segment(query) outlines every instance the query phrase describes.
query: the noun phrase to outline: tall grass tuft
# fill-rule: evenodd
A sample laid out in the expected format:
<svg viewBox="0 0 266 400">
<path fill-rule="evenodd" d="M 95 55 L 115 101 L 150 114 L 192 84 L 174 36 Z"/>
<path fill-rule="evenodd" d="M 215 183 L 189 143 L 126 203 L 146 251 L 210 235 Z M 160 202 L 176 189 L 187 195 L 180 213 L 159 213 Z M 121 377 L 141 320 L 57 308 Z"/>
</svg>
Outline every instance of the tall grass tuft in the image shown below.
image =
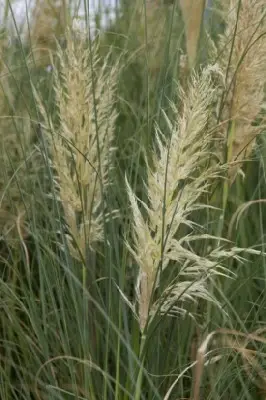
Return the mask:
<svg viewBox="0 0 266 400">
<path fill-rule="evenodd" d="M 0 79 L 2 92 L 0 98 L 0 364 L 0 397 L 7 400 L 36 399 L 149 400 L 238 398 L 251 400 L 265 397 L 265 306 L 266 302 L 265 223 L 265 146 L 263 110 L 264 6 L 262 1 L 213 0 L 208 17 L 203 19 L 209 39 L 209 47 L 200 52 L 204 1 L 182 0 L 120 0 L 121 6 L 112 25 L 98 37 L 82 35 L 75 31 L 74 1 L 37 1 L 33 15 L 28 18 L 30 35 L 20 41 L 19 32 L 11 47 L 1 35 Z M 247 149 L 245 157 L 250 159 L 251 149 L 243 143 L 249 135 L 253 143 L 258 136 L 257 157 L 246 171 L 246 179 L 230 184 L 245 159 L 233 154 L 239 143 Z M 91 11 L 87 8 L 85 14 L 87 34 L 90 29 Z M 182 65 L 183 46 L 187 48 L 189 64 Z M 221 141 L 225 157 L 218 158 Z M 99 8 L 98 21 L 102 20 L 103 8 Z M 221 27 L 214 24 L 224 17 Z M 259 396 L 256 385 L 263 391 Z M 261 51 L 261 59 L 254 60 Z"/>
</svg>

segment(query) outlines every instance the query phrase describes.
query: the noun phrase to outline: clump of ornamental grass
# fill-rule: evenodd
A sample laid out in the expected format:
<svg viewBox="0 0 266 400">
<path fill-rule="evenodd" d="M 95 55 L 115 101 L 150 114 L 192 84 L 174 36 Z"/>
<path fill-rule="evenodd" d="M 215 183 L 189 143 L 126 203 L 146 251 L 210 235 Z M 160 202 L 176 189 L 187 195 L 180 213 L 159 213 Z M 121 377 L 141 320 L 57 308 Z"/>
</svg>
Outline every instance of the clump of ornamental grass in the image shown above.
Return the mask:
<svg viewBox="0 0 266 400">
<path fill-rule="evenodd" d="M 117 66 L 108 67 L 108 57 L 101 61 L 97 55 L 98 49 L 95 41 L 90 47 L 81 34 L 74 36 L 68 31 L 64 48 L 58 44 L 57 49 L 57 61 L 53 65 L 56 112 L 58 123 L 54 123 L 46 116 L 45 111 L 39 100 L 39 106 L 46 123 L 46 128 L 51 130 L 49 137 L 52 164 L 55 171 L 59 198 L 63 207 L 65 219 L 68 229 L 68 242 L 72 256 L 80 260 L 85 260 L 88 249 L 94 250 L 97 243 L 103 240 L 103 229 L 104 207 L 103 195 L 109 183 L 109 172 L 112 166 L 113 149 L 112 144 L 117 114 L 115 108 L 115 90 L 117 78 Z"/>
<path fill-rule="evenodd" d="M 228 0 L 221 3 L 225 22 L 225 31 L 220 37 L 218 45 L 219 61 L 220 66 L 226 78 L 224 98 L 222 100 L 220 114 L 220 123 L 222 120 L 224 142 L 226 147 L 226 154 L 225 161 L 231 164 L 229 171 L 231 182 L 233 182 L 242 165 L 243 161 L 250 157 L 257 135 L 261 133 L 264 128 L 264 123 L 256 123 L 256 119 L 259 115 L 264 99 L 266 52 L 266 37 L 265 0 Z"/>
<path fill-rule="evenodd" d="M 197 57 L 198 46 L 200 37 L 202 22 L 206 0 L 181 0 L 179 1 L 185 27 L 186 47 L 189 65 L 190 68 L 193 69 L 195 65 Z"/>
<path fill-rule="evenodd" d="M 138 317 L 142 333 L 155 314 L 160 313 L 172 315 L 181 315 L 187 312 L 187 304 L 201 299 L 219 304 L 212 294 L 212 281 L 218 275 L 231 275 L 226 268 L 226 259 L 241 260 L 240 254 L 245 250 L 231 246 L 220 238 L 212 237 L 204 228 L 193 222 L 193 215 L 209 207 L 206 201 L 206 194 L 211 188 L 211 183 L 224 173 L 224 166 L 215 165 L 210 162 L 213 137 L 208 127 L 208 118 L 211 111 L 215 92 L 211 77 L 214 67 L 207 67 L 198 75 L 193 73 L 185 94 L 180 88 L 180 99 L 182 103 L 182 113 L 180 114 L 175 104 L 170 103 L 173 118 L 165 117 L 170 133 L 170 138 L 157 127 L 156 132 L 156 146 L 158 151 L 154 150 L 152 166 L 148 166 L 148 177 L 146 187 L 148 201 L 144 202 L 137 198 L 129 184 L 127 182 L 127 190 L 133 214 L 133 244 L 127 243 L 128 247 L 138 266 L 139 270 L 137 283 Z M 196 244 L 207 240 L 212 244 L 208 251 L 199 252 Z M 165 285 L 165 277 L 172 267 L 177 271 L 174 278 Z M 216 238 L 220 240 L 218 247 Z M 252 252 L 258 253 L 253 250 L 246 250 Z"/>
</svg>

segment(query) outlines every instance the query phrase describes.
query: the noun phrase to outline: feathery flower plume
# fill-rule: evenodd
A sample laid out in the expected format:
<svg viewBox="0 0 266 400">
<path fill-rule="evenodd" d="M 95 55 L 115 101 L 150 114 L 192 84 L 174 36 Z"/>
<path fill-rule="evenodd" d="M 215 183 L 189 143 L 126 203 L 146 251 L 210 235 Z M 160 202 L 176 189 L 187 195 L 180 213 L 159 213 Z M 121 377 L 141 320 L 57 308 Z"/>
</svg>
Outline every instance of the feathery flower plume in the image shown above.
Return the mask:
<svg viewBox="0 0 266 400">
<path fill-rule="evenodd" d="M 178 111 L 175 105 L 171 104 L 172 110 L 175 117 L 173 122 L 165 115 L 171 134 L 170 139 L 166 139 L 158 127 L 157 129 L 156 142 L 160 154 L 154 153 L 153 168 L 148 168 L 148 175 L 147 192 L 149 200 L 148 204 L 141 202 L 148 218 L 143 216 L 139 206 L 139 201 L 127 182 L 127 189 L 133 214 L 134 228 L 134 246 L 127 244 L 139 267 L 139 274 L 137 287 L 140 327 L 142 331 L 145 327 L 150 316 L 159 311 L 166 311 L 171 308 L 171 314 L 184 313 L 182 302 L 199 298 L 211 300 L 207 283 L 212 274 L 221 273 L 223 268 L 217 261 L 217 254 L 211 253 L 207 258 L 196 254 L 193 250 L 193 240 L 207 239 L 208 235 L 196 234 L 194 230 L 195 226 L 190 217 L 191 213 L 208 206 L 197 203 L 202 194 L 207 191 L 210 179 L 218 175 L 211 167 L 206 167 L 206 161 L 210 155 L 209 148 L 211 137 L 205 129 L 207 123 L 209 108 L 213 98 L 214 90 L 211 83 L 211 69 L 204 69 L 201 76 L 193 75 L 187 94 L 181 93 L 183 108 L 182 115 L 178 116 Z M 171 262 L 177 263 L 179 267 L 179 273 L 172 283 L 164 290 L 160 298 L 151 304 L 153 290 L 160 286 L 160 269 L 163 274 Z M 179 237 L 180 231 L 185 225 L 191 233 L 183 237 Z M 160 306 L 160 300 L 164 299 Z"/>
<path fill-rule="evenodd" d="M 136 291 L 138 303 L 138 315 L 134 312 L 139 322 L 142 333 L 153 316 L 158 312 L 170 315 L 183 315 L 186 311 L 188 302 L 195 302 L 199 299 L 213 302 L 219 307 L 219 303 L 211 294 L 210 285 L 214 277 L 218 275 L 228 276 L 232 275 L 223 264 L 226 259 L 234 259 L 239 262 L 243 262 L 242 253 L 246 253 L 260 255 L 260 251 L 235 247 L 230 247 L 228 241 L 220 239 L 220 243 L 225 243 L 217 247 L 217 237 L 213 237 L 205 231 L 203 226 L 197 226 L 191 217 L 192 213 L 210 207 L 206 202 L 201 202 L 202 197 L 209 189 L 212 180 L 224 174 L 224 166 L 217 166 L 213 167 L 209 161 L 211 154 L 210 150 L 213 137 L 209 131 L 207 124 L 216 90 L 212 83 L 212 73 L 221 73 L 217 66 L 209 66 L 202 70 L 199 76 L 193 72 L 186 94 L 180 88 L 180 95 L 182 102 L 182 112 L 180 116 L 175 104 L 171 103 L 172 112 L 174 116 L 172 121 L 165 114 L 165 119 L 171 133 L 170 138 L 166 137 L 157 126 L 156 141 L 158 152 L 154 150 L 153 167 L 148 167 L 148 178 L 146 188 L 148 199 L 146 203 L 138 199 L 127 181 L 127 190 L 133 214 L 133 245 L 126 243 L 139 268 Z M 201 254 L 195 249 L 194 244 L 206 240 L 214 243 L 209 250 Z M 171 266 L 177 269 L 177 273 L 170 283 L 164 284 L 168 280 L 162 279 L 169 270 Z M 155 292 L 160 287 L 160 294 Z M 133 306 L 126 300 L 132 310 Z"/>
<path fill-rule="evenodd" d="M 70 235 L 69 244 L 72 255 L 78 259 L 85 258 L 87 248 L 94 249 L 96 243 L 103 239 L 103 214 L 102 189 L 108 185 L 108 172 L 111 167 L 113 149 L 112 144 L 116 115 L 114 106 L 115 100 L 115 88 L 117 77 L 117 67 L 108 67 L 108 58 L 100 62 L 97 53 L 97 46 L 94 42 L 90 51 L 85 40 L 73 38 L 68 31 L 65 49 L 58 45 L 57 54 L 60 66 L 53 65 L 54 77 L 54 86 L 59 124 L 58 128 L 46 119 L 46 124 L 52 126 L 51 146 L 52 154 L 52 162 L 57 174 L 57 180 L 59 193 Z M 45 113 L 39 101 L 40 109 L 45 118 Z"/>
<path fill-rule="evenodd" d="M 260 111 L 264 98 L 266 54 L 266 37 L 265 0 L 229 0 L 222 3 L 226 24 L 225 32 L 220 37 L 219 45 L 220 59 L 219 63 L 222 70 L 226 76 L 226 97 L 224 102 L 221 116 L 222 120 L 230 123 L 225 123 L 225 132 L 223 135 L 227 143 L 227 162 L 233 163 L 229 170 L 231 181 L 233 181 L 244 159 L 249 157 L 253 147 L 255 139 L 262 129 L 259 125 L 253 124 Z"/>
</svg>

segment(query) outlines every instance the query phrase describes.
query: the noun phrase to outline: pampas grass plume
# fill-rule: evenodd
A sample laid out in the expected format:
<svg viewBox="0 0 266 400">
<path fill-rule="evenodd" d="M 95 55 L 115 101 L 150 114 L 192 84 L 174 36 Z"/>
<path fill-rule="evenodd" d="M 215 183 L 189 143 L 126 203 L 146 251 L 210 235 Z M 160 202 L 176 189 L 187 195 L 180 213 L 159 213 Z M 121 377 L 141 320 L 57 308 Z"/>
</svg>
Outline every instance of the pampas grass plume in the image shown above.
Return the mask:
<svg viewBox="0 0 266 400">
<path fill-rule="evenodd" d="M 222 120 L 230 122 L 224 125 L 225 131 L 224 136 L 227 143 L 227 162 L 231 163 L 229 174 L 232 182 L 235 178 L 236 174 L 239 170 L 243 161 L 250 156 L 256 136 L 260 133 L 261 127 L 253 123 L 261 110 L 264 98 L 266 54 L 266 41 L 265 34 L 266 30 L 265 7 L 265 0 L 229 0 L 222 3 L 223 11 L 225 16 L 226 26 L 224 34 L 220 38 L 219 46 L 220 56 L 220 67 L 227 76 L 226 83 L 226 98 L 224 102 L 222 113 Z"/>
<path fill-rule="evenodd" d="M 73 256 L 78 259 L 86 257 L 87 249 L 94 250 L 97 243 L 103 239 L 103 215 L 104 209 L 102 191 L 109 185 L 109 173 L 112 163 L 112 156 L 114 149 L 112 145 L 116 118 L 115 103 L 115 89 L 117 78 L 117 66 L 109 68 L 107 58 L 100 63 L 96 41 L 90 48 L 82 36 L 75 37 L 68 31 L 65 49 L 59 45 L 57 49 L 58 65 L 54 64 L 53 68 L 55 81 L 54 86 L 59 126 L 55 127 L 51 121 L 46 120 L 46 124 L 52 126 L 52 134 L 50 138 L 53 165 L 55 169 L 59 194 L 69 232 L 69 245 Z M 39 106 L 45 119 L 44 109 Z"/>
<path fill-rule="evenodd" d="M 172 307 L 171 314 L 181 313 L 185 310 L 177 304 L 185 300 L 192 300 L 199 298 L 212 299 L 208 292 L 207 277 L 215 273 L 215 261 L 204 259 L 189 249 L 188 243 L 193 242 L 193 233 L 185 237 L 178 237 L 181 226 L 187 226 L 192 233 L 195 227 L 190 217 L 192 212 L 200 209 L 205 206 L 197 202 L 208 188 L 208 180 L 214 177 L 216 173 L 211 167 L 206 167 L 205 162 L 209 156 L 209 146 L 211 138 L 206 129 L 209 109 L 213 96 L 213 90 L 210 69 L 203 70 L 201 76 L 193 75 L 187 94 L 179 90 L 184 109 L 180 117 L 175 104 L 171 103 L 174 121 L 165 116 L 171 134 L 171 138 L 166 138 L 158 127 L 156 133 L 156 144 L 158 151 L 154 150 L 153 167 L 148 166 L 148 178 L 147 187 L 148 203 L 141 202 L 147 215 L 147 220 L 143 215 L 139 207 L 140 202 L 127 182 L 127 190 L 133 214 L 134 240 L 134 246 L 128 246 L 139 267 L 139 274 L 137 286 L 137 295 L 139 306 L 140 329 L 143 331 L 150 316 L 158 310 L 159 301 L 152 302 L 152 291 L 160 286 L 160 272 L 164 272 L 172 261 L 179 265 L 179 279 L 182 275 L 182 281 L 176 280 L 163 291 L 164 301 L 160 307 L 161 311 Z M 200 173 L 197 172 L 203 167 Z"/>
</svg>

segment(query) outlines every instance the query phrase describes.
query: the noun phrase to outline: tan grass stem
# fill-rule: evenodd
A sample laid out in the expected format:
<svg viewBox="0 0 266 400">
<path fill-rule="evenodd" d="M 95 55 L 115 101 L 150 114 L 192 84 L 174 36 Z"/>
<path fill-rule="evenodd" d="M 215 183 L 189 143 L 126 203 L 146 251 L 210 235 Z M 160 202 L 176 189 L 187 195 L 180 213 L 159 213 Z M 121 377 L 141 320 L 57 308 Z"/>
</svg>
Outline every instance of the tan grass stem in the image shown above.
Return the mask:
<svg viewBox="0 0 266 400">
<path fill-rule="evenodd" d="M 195 66 L 197 56 L 199 40 L 201 32 L 202 21 L 206 0 L 179 0 L 180 6 L 182 12 L 185 28 L 186 42 L 186 46 L 189 64 L 189 65 L 192 70 Z"/>
</svg>

